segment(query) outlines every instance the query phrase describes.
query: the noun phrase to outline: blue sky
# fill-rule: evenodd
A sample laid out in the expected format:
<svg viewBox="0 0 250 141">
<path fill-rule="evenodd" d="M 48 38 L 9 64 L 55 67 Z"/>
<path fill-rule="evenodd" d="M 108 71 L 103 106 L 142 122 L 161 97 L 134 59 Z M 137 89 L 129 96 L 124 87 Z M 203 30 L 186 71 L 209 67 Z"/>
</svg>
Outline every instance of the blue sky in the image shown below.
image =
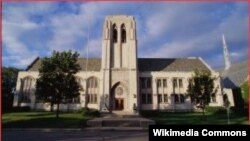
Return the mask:
<svg viewBox="0 0 250 141">
<path fill-rule="evenodd" d="M 53 50 L 61 51 L 70 49 L 79 52 L 82 57 L 86 56 L 87 46 L 89 47 L 89 57 L 101 57 L 101 51 L 102 28 L 105 15 L 112 15 L 123 14 L 135 16 L 137 29 L 138 51 L 139 57 L 168 58 L 201 57 L 210 65 L 214 68 L 224 67 L 222 40 L 222 33 L 224 33 L 226 38 L 232 63 L 237 63 L 248 59 L 248 4 L 243 2 L 222 2 L 208 3 L 202 2 L 198 3 L 186 2 L 150 2 L 146 3 L 140 2 L 90 2 L 86 3 L 74 2 L 20 2 L 18 3 L 3 3 L 3 17 L 2 21 L 3 41 L 2 57 L 3 65 L 16 67 L 24 69 L 37 57 L 50 56 Z M 88 28 L 89 30 L 89 43 L 88 40 Z"/>
</svg>

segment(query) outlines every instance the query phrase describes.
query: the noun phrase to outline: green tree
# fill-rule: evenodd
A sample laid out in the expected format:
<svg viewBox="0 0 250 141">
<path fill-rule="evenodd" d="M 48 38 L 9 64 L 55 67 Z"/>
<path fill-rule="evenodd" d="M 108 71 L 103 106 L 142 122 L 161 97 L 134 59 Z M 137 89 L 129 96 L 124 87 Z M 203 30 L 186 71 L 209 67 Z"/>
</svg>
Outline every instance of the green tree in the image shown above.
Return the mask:
<svg viewBox="0 0 250 141">
<path fill-rule="evenodd" d="M 249 86 L 248 81 L 245 81 L 240 87 L 243 100 L 244 100 L 244 106 L 247 108 L 249 104 Z"/>
<path fill-rule="evenodd" d="M 47 57 L 42 59 L 42 62 L 41 67 L 39 70 L 39 77 L 37 81 L 36 90 L 37 99 L 42 100 L 45 102 L 50 102 L 52 107 L 53 107 L 55 103 L 57 105 L 56 112 L 56 116 L 58 119 L 59 115 L 59 104 L 63 103 L 67 103 L 73 99 L 75 97 L 79 96 L 79 90 L 80 88 L 74 76 L 80 69 L 80 67 L 78 63 L 77 62 L 79 54 L 76 52 L 72 53 L 71 49 L 70 51 L 58 52 L 54 51 L 52 57 L 48 58 Z"/>
<path fill-rule="evenodd" d="M 210 102 L 211 97 L 214 96 L 217 92 L 218 88 L 215 88 L 214 85 L 214 80 L 217 78 L 212 77 L 210 71 L 196 69 L 194 72 L 194 74 L 190 81 L 188 86 L 187 95 L 190 96 L 192 103 L 202 110 L 203 115 L 205 115 L 205 109 L 206 107 Z"/>
<path fill-rule="evenodd" d="M 16 86 L 17 77 L 18 73 L 20 70 L 18 68 L 10 67 L 2 67 L 2 103 L 3 101 L 2 106 L 3 106 L 2 108 L 4 112 L 10 110 L 12 108 L 13 100 L 13 93 Z"/>
</svg>

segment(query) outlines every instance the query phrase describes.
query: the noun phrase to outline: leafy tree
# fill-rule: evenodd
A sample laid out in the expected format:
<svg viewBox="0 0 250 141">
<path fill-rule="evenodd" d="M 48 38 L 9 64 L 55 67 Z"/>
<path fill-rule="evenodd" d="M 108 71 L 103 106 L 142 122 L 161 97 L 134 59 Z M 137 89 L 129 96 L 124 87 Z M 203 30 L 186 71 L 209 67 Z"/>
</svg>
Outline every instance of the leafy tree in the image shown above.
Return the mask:
<svg viewBox="0 0 250 141">
<path fill-rule="evenodd" d="M 11 67 L 2 67 L 2 101 L 3 111 L 7 111 L 11 109 L 13 102 L 13 93 L 16 86 L 17 77 L 18 73 L 18 71 L 21 71 L 17 68 Z"/>
<path fill-rule="evenodd" d="M 249 103 L 249 86 L 248 81 L 246 81 L 240 86 L 242 97 L 243 98 L 245 107 L 248 107 Z"/>
<path fill-rule="evenodd" d="M 202 110 L 203 111 L 203 115 L 205 115 L 205 109 L 206 107 L 210 102 L 211 97 L 214 96 L 217 92 L 218 88 L 215 88 L 214 85 L 214 80 L 217 78 L 212 77 L 210 71 L 196 69 L 194 72 L 194 76 L 191 79 L 188 86 L 187 95 L 190 96 L 192 103 Z"/>
<path fill-rule="evenodd" d="M 54 51 L 52 57 L 48 58 L 47 57 L 42 59 L 42 62 L 41 67 L 39 70 L 39 77 L 37 81 L 36 90 L 37 99 L 42 100 L 45 102 L 50 102 L 51 106 L 52 107 L 53 107 L 55 103 L 57 105 L 56 114 L 57 119 L 59 116 L 59 104 L 63 103 L 67 103 L 73 99 L 75 97 L 79 96 L 79 90 L 80 88 L 74 76 L 80 69 L 80 67 L 78 63 L 77 62 L 79 54 L 76 52 L 72 53 L 71 49 L 70 51 L 58 52 Z"/>
</svg>

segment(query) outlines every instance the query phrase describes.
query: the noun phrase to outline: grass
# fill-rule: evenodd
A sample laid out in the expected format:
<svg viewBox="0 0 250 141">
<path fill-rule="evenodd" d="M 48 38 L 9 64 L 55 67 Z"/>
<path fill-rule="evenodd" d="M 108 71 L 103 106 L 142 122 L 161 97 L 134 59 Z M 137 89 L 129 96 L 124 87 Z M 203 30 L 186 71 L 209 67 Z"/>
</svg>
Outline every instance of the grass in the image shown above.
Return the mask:
<svg viewBox="0 0 250 141">
<path fill-rule="evenodd" d="M 86 116 L 79 112 L 71 113 L 60 113 L 59 118 L 60 119 L 56 119 L 55 114 L 56 113 L 50 112 L 14 112 L 10 113 L 3 113 L 2 116 L 2 127 L 5 128 L 82 128 L 86 127 L 86 121 L 90 119 L 92 117 Z"/>
<path fill-rule="evenodd" d="M 224 125 L 228 124 L 227 115 L 226 111 L 219 111 L 219 112 L 215 110 L 216 111 L 207 112 L 205 117 L 202 116 L 202 113 L 195 112 L 183 113 L 179 113 L 161 112 L 147 113 L 143 113 L 144 117 L 146 117 L 155 120 L 156 123 L 159 124 L 188 124 L 192 125 L 203 124 L 217 124 Z M 230 124 L 248 124 L 248 118 L 247 113 L 243 115 L 235 114 L 236 113 L 231 113 L 230 116 Z"/>
<path fill-rule="evenodd" d="M 73 112 L 69 113 L 63 112 L 60 113 L 60 117 L 58 120 L 55 116 L 55 113 L 51 112 L 20 112 L 2 113 L 2 127 L 5 128 L 83 128 L 87 126 L 86 121 L 98 115 L 94 112 L 92 113 L 86 110 L 81 112 Z M 227 124 L 227 116 L 226 111 L 220 108 L 209 108 L 207 110 L 205 118 L 202 115 L 202 113 L 193 112 L 187 113 L 173 113 L 169 112 L 149 111 L 142 112 L 143 116 L 154 120 L 158 124 Z M 248 124 L 248 118 L 247 113 L 239 114 L 232 112 L 230 115 L 230 124 Z M 88 116 L 91 115 L 93 116 Z"/>
</svg>

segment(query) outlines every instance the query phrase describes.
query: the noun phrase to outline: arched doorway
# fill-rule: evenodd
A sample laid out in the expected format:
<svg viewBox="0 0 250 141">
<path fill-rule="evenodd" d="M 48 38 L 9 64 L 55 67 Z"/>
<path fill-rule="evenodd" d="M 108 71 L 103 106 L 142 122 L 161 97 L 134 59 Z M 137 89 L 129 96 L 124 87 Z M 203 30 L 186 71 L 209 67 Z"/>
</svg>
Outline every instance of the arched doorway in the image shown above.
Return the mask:
<svg viewBox="0 0 250 141">
<path fill-rule="evenodd" d="M 112 87 L 111 91 L 111 95 L 110 99 L 111 97 L 110 101 L 111 109 L 117 111 L 123 111 L 125 109 L 126 105 L 127 91 L 124 85 L 119 82 L 117 83 Z"/>
</svg>

